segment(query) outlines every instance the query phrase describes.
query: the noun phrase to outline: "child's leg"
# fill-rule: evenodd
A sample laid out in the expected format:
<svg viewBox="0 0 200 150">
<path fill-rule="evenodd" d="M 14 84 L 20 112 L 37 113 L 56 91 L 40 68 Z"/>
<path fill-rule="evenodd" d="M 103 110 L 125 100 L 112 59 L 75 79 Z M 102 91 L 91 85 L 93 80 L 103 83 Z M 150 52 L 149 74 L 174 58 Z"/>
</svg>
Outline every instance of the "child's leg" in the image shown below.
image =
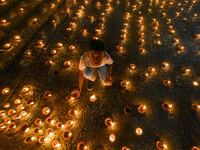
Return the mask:
<svg viewBox="0 0 200 150">
<path fill-rule="evenodd" d="M 96 79 L 95 73 L 94 75 L 95 69 L 94 68 L 86 67 L 83 74 L 85 78 L 91 81 L 95 81 Z"/>
<path fill-rule="evenodd" d="M 100 78 L 103 82 L 103 84 L 107 76 L 107 67 L 105 64 L 104 66 L 97 68 L 99 75 Z"/>
</svg>

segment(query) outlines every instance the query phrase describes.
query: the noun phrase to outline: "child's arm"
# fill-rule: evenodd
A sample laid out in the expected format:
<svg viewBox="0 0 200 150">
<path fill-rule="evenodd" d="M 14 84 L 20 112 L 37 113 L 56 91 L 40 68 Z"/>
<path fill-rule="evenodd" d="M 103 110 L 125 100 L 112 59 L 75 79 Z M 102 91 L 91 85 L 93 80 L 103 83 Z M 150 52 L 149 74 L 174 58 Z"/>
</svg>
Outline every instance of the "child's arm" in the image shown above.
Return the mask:
<svg viewBox="0 0 200 150">
<path fill-rule="evenodd" d="M 79 70 L 79 89 L 81 94 L 83 81 L 84 78 L 83 73 L 84 71 L 83 70 Z"/>
</svg>

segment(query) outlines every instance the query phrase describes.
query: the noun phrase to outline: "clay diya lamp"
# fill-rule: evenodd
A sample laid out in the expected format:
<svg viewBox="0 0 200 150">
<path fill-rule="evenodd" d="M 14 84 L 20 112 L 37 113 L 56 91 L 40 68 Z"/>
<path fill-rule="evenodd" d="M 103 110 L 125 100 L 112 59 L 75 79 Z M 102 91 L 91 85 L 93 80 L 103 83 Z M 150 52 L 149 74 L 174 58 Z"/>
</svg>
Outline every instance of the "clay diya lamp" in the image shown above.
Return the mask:
<svg viewBox="0 0 200 150">
<path fill-rule="evenodd" d="M 110 134 L 109 139 L 111 143 L 112 141 L 112 143 L 116 141 L 116 137 L 115 134 Z"/>
<path fill-rule="evenodd" d="M 25 124 L 22 124 L 20 128 L 20 132 L 24 133 L 29 131 L 30 127 L 29 129 L 29 124 L 27 123 L 23 123 Z"/>
<path fill-rule="evenodd" d="M 111 118 L 106 118 L 105 121 L 105 125 L 109 127 L 110 126 L 114 126 L 114 123 L 113 123 Z"/>
<path fill-rule="evenodd" d="M 127 115 L 131 115 L 132 111 L 132 109 L 128 106 L 127 105 L 124 109 L 124 113 Z"/>
<path fill-rule="evenodd" d="M 45 107 L 44 109 L 43 107 L 42 114 L 44 115 L 48 115 L 50 112 L 50 108 L 49 107 Z"/>
<path fill-rule="evenodd" d="M 139 136 L 143 134 L 143 132 L 142 128 L 138 127 L 135 129 L 136 136 L 137 135 Z"/>
<path fill-rule="evenodd" d="M 52 146 L 54 149 L 61 146 L 57 140 L 53 140 L 52 142 Z"/>
<path fill-rule="evenodd" d="M 138 108 L 138 112 L 142 114 L 145 113 L 146 113 L 146 106 L 144 105 L 140 105 Z"/>
<path fill-rule="evenodd" d="M 16 127 L 15 123 L 11 123 L 8 125 L 8 129 L 11 130 L 15 128 L 16 128 Z"/>
<path fill-rule="evenodd" d="M 65 130 L 62 135 L 62 136 L 64 140 L 68 140 L 70 137 L 71 139 L 72 133 L 70 130 Z"/>
<path fill-rule="evenodd" d="M 86 150 L 87 148 L 87 147 L 86 143 L 82 141 L 83 142 L 79 142 L 77 145 L 77 150 Z"/>
<path fill-rule="evenodd" d="M 30 99 L 28 99 L 26 104 L 27 106 L 31 106 L 34 105 L 34 101 L 31 97 Z"/>
<path fill-rule="evenodd" d="M 21 104 L 21 100 L 20 99 L 17 99 L 13 102 L 17 105 L 18 104 Z"/>
<path fill-rule="evenodd" d="M 66 122 L 67 127 L 71 127 L 74 123 L 74 121 L 70 120 Z"/>
<path fill-rule="evenodd" d="M 45 142 L 46 138 L 47 137 L 41 136 L 39 138 L 39 143 L 43 144 Z"/>
<path fill-rule="evenodd" d="M 6 128 L 7 127 L 3 124 L 0 124 L 0 131 Z"/>
<path fill-rule="evenodd" d="M 42 120 L 39 118 L 37 118 L 34 123 L 36 124 L 34 125 L 41 125 L 42 124 Z"/>
<path fill-rule="evenodd" d="M 77 113 L 78 112 L 74 109 L 70 109 L 68 112 L 68 114 L 70 117 L 74 117 Z"/>
<path fill-rule="evenodd" d="M 4 95 L 5 95 L 9 93 L 10 89 L 9 88 L 5 88 L 0 92 Z"/>
<path fill-rule="evenodd" d="M 48 91 L 44 93 L 44 98 L 48 99 L 48 97 L 49 99 L 52 95 L 50 91 Z"/>
<path fill-rule="evenodd" d="M 90 95 L 90 100 L 91 102 L 95 102 L 97 100 L 97 96 L 96 95 L 92 95 L 91 97 Z"/>
<path fill-rule="evenodd" d="M 4 121 L 5 124 L 10 124 L 11 122 L 11 118 L 6 118 Z"/>
<path fill-rule="evenodd" d="M 172 108 L 172 104 L 167 104 L 169 103 L 165 102 L 162 104 L 162 108 L 165 110 L 170 110 L 168 109 Z"/>
</svg>

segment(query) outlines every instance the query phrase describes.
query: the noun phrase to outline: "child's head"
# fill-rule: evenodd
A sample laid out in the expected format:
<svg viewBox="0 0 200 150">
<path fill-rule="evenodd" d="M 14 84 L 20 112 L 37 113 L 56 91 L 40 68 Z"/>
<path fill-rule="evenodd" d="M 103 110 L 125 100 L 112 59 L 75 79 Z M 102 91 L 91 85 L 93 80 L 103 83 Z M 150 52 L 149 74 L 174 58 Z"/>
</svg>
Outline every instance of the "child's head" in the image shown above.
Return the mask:
<svg viewBox="0 0 200 150">
<path fill-rule="evenodd" d="M 91 40 L 89 44 L 89 47 L 87 51 L 88 56 L 91 62 L 94 66 L 96 66 L 100 65 L 104 57 L 105 53 L 105 46 L 103 41 L 99 40 Z"/>
</svg>

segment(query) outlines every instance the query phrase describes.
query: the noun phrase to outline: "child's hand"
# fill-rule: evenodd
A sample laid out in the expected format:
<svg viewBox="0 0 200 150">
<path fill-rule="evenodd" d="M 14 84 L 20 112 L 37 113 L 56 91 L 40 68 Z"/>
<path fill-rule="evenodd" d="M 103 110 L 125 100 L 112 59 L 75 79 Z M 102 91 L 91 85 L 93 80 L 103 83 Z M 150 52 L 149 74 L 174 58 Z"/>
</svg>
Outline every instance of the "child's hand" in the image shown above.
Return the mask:
<svg viewBox="0 0 200 150">
<path fill-rule="evenodd" d="M 75 98 L 75 99 L 79 97 L 80 97 L 81 92 L 80 88 L 76 88 L 78 89 L 74 89 L 71 93 L 71 96 Z"/>
</svg>

